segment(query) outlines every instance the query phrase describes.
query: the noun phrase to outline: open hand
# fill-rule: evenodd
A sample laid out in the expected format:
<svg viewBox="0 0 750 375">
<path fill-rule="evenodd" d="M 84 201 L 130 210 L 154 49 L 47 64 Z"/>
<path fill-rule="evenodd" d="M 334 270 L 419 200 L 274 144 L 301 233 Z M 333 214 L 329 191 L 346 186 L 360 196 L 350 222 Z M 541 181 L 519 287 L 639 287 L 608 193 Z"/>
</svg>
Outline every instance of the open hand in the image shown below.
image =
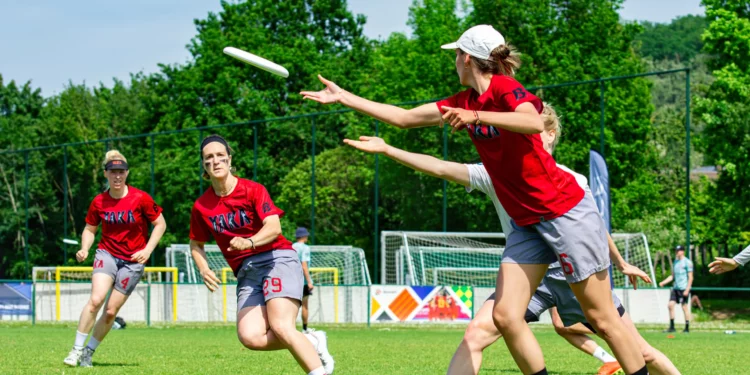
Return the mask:
<svg viewBox="0 0 750 375">
<path fill-rule="evenodd" d="M 333 82 L 326 79 L 320 75 L 318 75 L 319 80 L 327 87 L 323 90 L 317 91 L 304 91 L 300 92 L 304 99 L 310 99 L 322 104 L 328 104 L 337 103 L 341 98 L 343 91 L 340 87 Z"/>
<path fill-rule="evenodd" d="M 352 147 L 357 149 L 368 153 L 381 154 L 385 153 L 389 146 L 383 139 L 378 137 L 360 136 L 358 141 L 348 139 L 344 139 L 344 143 Z"/>
<path fill-rule="evenodd" d="M 737 268 L 739 265 L 735 260 L 731 258 L 727 258 L 717 257 L 714 261 L 709 264 L 709 272 L 712 274 L 722 274 L 726 272 L 729 272 Z"/>
<path fill-rule="evenodd" d="M 649 285 L 653 282 L 648 275 L 648 274 L 643 271 L 637 267 L 625 262 L 620 268 L 620 270 L 624 275 L 628 276 L 630 282 L 633 288 L 637 290 L 637 281 L 639 278 Z"/>
<path fill-rule="evenodd" d="M 207 269 L 200 272 L 201 276 L 206 287 L 212 292 L 217 291 L 218 287 L 221 282 L 219 279 L 211 269 Z"/>
</svg>

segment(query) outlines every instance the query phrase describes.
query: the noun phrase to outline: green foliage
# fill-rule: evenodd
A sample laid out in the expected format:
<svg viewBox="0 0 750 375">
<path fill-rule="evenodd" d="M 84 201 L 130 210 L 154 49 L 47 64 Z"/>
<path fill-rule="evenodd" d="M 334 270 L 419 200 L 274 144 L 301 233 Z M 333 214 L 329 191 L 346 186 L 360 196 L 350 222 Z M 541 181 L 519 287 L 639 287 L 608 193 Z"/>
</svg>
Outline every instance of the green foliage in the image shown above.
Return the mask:
<svg viewBox="0 0 750 375">
<path fill-rule="evenodd" d="M 707 21 L 705 17 L 698 15 L 679 16 L 669 23 L 654 23 L 646 21 L 639 22 L 644 31 L 636 39 L 639 45 L 638 49 L 641 56 L 659 61 L 667 59 L 685 63 L 690 61 L 700 53 L 703 47 L 702 34 L 707 25 Z"/>
</svg>

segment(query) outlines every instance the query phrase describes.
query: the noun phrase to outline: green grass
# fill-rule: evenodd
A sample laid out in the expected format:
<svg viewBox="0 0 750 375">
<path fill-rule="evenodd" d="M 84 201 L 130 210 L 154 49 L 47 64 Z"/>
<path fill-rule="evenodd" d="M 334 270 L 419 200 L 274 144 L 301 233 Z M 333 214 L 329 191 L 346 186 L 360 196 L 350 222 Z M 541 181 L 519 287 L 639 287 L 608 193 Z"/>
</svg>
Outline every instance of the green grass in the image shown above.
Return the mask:
<svg viewBox="0 0 750 375">
<path fill-rule="evenodd" d="M 112 332 L 96 351 L 93 369 L 69 368 L 61 364 L 73 342 L 75 331 L 74 325 L 28 325 L 0 323 L 0 374 L 275 374 L 303 374 L 287 351 L 269 352 L 252 352 L 242 347 L 236 338 L 234 327 L 223 325 L 188 325 L 155 328 L 135 327 Z M 439 374 L 444 373 L 464 328 L 416 327 L 367 328 L 366 327 L 323 327 L 329 333 L 329 347 L 336 360 L 336 374 Z M 722 331 L 697 331 L 687 335 L 678 334 L 673 340 L 655 331 L 645 331 L 644 337 L 671 358 L 683 374 L 750 374 L 745 364 L 747 348 L 750 344 L 750 334 L 725 335 Z M 550 374 L 578 375 L 594 374 L 599 365 L 598 361 L 572 348 L 550 329 L 535 327 L 534 331 L 544 350 Z M 514 374 L 519 373 L 501 340 L 485 352 L 482 374 Z"/>
</svg>

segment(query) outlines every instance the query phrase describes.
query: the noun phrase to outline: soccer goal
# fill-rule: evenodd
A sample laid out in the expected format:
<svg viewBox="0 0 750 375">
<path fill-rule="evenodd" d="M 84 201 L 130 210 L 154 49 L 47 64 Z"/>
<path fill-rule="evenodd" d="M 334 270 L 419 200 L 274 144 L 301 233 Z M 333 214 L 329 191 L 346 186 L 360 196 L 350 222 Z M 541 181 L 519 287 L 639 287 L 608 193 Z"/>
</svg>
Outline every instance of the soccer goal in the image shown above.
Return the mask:
<svg viewBox="0 0 750 375">
<path fill-rule="evenodd" d="M 35 287 L 37 316 L 43 320 L 68 321 L 74 321 L 78 319 L 81 311 L 90 298 L 92 273 L 93 268 L 89 266 L 58 266 L 54 267 L 34 267 L 32 276 Z M 178 269 L 173 267 L 145 267 L 144 274 L 121 310 L 120 314 L 127 316 L 129 320 L 138 321 L 144 321 L 150 324 L 151 320 L 168 321 L 177 321 L 178 307 L 178 288 L 177 281 Z"/>
<path fill-rule="evenodd" d="M 324 285 L 371 285 L 371 280 L 364 252 L 362 249 L 349 246 L 310 246 L 311 252 L 311 259 L 309 267 L 322 270 L 311 272 L 311 276 L 315 284 Z M 189 244 L 172 244 L 167 249 L 166 253 L 167 265 L 178 269 L 178 275 L 180 282 L 201 283 L 202 279 L 190 253 Z M 217 245 L 205 244 L 205 251 L 209 266 L 219 277 L 224 269 L 229 267 Z M 236 280 L 231 272 L 227 275 L 228 281 Z M 330 269 L 336 269 L 335 273 Z"/>
<path fill-rule="evenodd" d="M 504 233 L 471 233 L 383 231 L 381 235 L 381 259 L 383 266 L 381 276 L 381 284 L 412 285 L 457 285 L 494 286 L 498 267 L 504 250 L 505 238 Z"/>
<path fill-rule="evenodd" d="M 477 287 L 494 287 L 498 268 L 504 250 L 505 238 L 504 233 L 472 233 L 383 231 L 381 235 L 381 259 L 383 266 L 381 276 L 381 284 L 412 285 L 471 285 Z M 646 237 L 643 233 L 615 233 L 612 237 L 624 259 L 648 273 L 654 282 L 651 286 L 656 287 L 653 266 Z M 631 286 L 627 278 L 614 268 L 612 276 L 616 287 L 627 288 Z"/>
</svg>

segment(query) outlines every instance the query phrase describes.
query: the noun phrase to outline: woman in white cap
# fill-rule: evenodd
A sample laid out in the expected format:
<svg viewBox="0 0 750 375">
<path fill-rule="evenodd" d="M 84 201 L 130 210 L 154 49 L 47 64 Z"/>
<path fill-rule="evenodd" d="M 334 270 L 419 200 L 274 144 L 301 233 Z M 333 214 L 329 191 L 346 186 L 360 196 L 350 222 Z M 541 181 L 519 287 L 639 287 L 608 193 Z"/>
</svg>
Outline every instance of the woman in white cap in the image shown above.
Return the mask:
<svg viewBox="0 0 750 375">
<path fill-rule="evenodd" d="M 543 108 L 541 100 L 526 90 L 513 76 L 520 65 L 520 59 L 501 34 L 489 25 L 479 25 L 467 30 L 457 42 L 444 45 L 443 49 L 454 49 L 456 53 L 455 65 L 461 84 L 470 88 L 436 103 L 429 103 L 409 110 L 364 99 L 342 89 L 334 83 L 319 76 L 326 88 L 318 92 L 302 91 L 303 97 L 325 104 L 338 103 L 401 128 L 410 128 L 437 125 L 445 121 L 456 130 L 466 128 L 491 178 L 502 204 L 513 220 L 514 231 L 507 244 L 497 282 L 493 318 L 518 366 L 524 374 L 547 374 L 541 349 L 524 319 L 526 308 L 550 263 L 560 260 L 567 279 L 585 311 L 587 320 L 603 335 L 627 374 L 648 374 L 647 369 L 637 343 L 622 322 L 612 300 L 608 270 L 610 261 L 604 224 L 592 199 L 584 199 L 585 193 L 572 174 L 557 167 L 553 158 L 544 149 L 540 134 L 545 128 L 539 115 Z"/>
</svg>

